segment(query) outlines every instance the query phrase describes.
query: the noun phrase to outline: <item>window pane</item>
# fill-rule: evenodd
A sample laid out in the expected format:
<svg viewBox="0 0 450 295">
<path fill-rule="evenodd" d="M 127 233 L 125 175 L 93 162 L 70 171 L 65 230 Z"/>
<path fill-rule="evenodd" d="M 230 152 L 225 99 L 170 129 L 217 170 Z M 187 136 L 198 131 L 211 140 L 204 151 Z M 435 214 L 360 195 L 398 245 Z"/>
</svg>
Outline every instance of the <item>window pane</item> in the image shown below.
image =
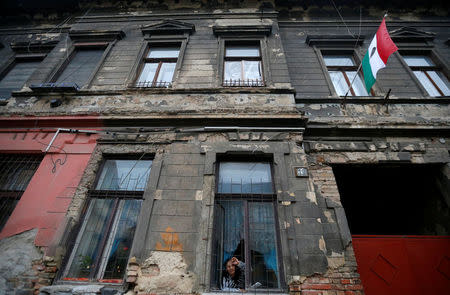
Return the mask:
<svg viewBox="0 0 450 295">
<path fill-rule="evenodd" d="M 154 77 L 158 66 L 158 63 L 146 63 L 138 80 L 138 84 L 139 82 L 143 83 L 148 82 L 153 82 Z"/>
<path fill-rule="evenodd" d="M 260 61 L 244 61 L 244 73 L 245 77 L 244 78 L 245 80 L 250 79 L 258 80 L 262 80 L 261 69 L 261 65 Z"/>
<path fill-rule="evenodd" d="M 3 78 L 0 82 L 0 99 L 6 99 L 10 98 L 12 91 L 20 90 L 24 85 L 29 78 L 36 69 L 40 63 L 40 60 L 35 62 L 17 62 L 9 72 Z"/>
<path fill-rule="evenodd" d="M 128 260 L 136 226 L 137 219 L 141 206 L 142 200 L 122 200 L 120 206 L 120 210 L 117 214 L 118 217 L 117 224 L 114 235 L 110 243 L 109 250 L 105 257 L 108 257 L 105 271 L 102 279 L 118 279 L 123 278 Z"/>
<path fill-rule="evenodd" d="M 434 64 L 430 58 L 426 56 L 415 56 L 409 55 L 407 56 L 403 56 L 404 59 L 408 66 L 434 66 Z"/>
<path fill-rule="evenodd" d="M 273 193 L 270 165 L 269 163 L 247 162 L 220 162 L 218 193 Z"/>
<path fill-rule="evenodd" d="M 153 47 L 155 48 L 150 48 L 148 55 L 147 54 L 148 58 L 178 58 L 179 52 L 179 47 L 164 47 L 158 48 L 160 47 Z"/>
<path fill-rule="evenodd" d="M 242 79 L 241 74 L 241 62 L 239 61 L 234 61 L 232 62 L 225 62 L 224 79 L 225 80 L 237 80 Z"/>
<path fill-rule="evenodd" d="M 325 63 L 328 66 L 353 66 L 355 65 L 352 57 L 350 56 L 344 56 L 330 55 L 328 56 L 323 56 Z"/>
<path fill-rule="evenodd" d="M 424 88 L 425 88 L 429 95 L 434 97 L 436 96 L 440 96 L 440 94 L 435 87 L 428 78 L 424 72 L 420 71 L 414 71 L 415 76 L 416 76 L 421 83 Z"/>
<path fill-rule="evenodd" d="M 80 87 L 85 85 L 98 64 L 103 54 L 104 49 L 90 49 L 88 50 L 78 50 L 73 54 L 75 54 L 58 78 L 56 82 L 59 83 L 67 82 L 68 83 L 76 83 Z"/>
<path fill-rule="evenodd" d="M 233 257 L 237 258 L 241 261 L 245 262 L 245 246 L 244 241 L 245 237 L 244 226 L 244 207 L 242 201 L 224 201 L 220 200 L 222 201 L 218 201 L 218 205 L 223 209 L 224 218 L 223 229 L 223 254 L 222 269 L 225 270 L 225 262 L 229 259 Z"/>
<path fill-rule="evenodd" d="M 226 57 L 260 57 L 259 46 L 226 46 Z"/>
<path fill-rule="evenodd" d="M 101 241 L 106 237 L 103 235 L 107 234 L 107 224 L 113 212 L 114 199 L 92 199 L 82 228 L 83 232 L 78 238 L 75 247 L 76 251 L 72 255 L 71 260 L 71 264 L 66 277 L 71 278 L 88 278 L 99 260 Z"/>
<path fill-rule="evenodd" d="M 334 87 L 336 91 L 339 96 L 344 96 L 347 91 L 349 87 L 342 72 L 338 71 L 329 71 L 329 74 L 332 81 Z"/>
<path fill-rule="evenodd" d="M 176 65 L 176 63 L 163 63 L 161 67 L 157 81 L 160 82 L 172 82 L 172 80 Z"/>
<path fill-rule="evenodd" d="M 248 202 L 249 210 L 249 245 L 252 276 L 252 285 L 258 282 L 262 284 L 262 287 L 270 288 L 274 288 L 278 287 L 278 274 L 277 255 L 276 238 L 274 212 L 274 208 L 272 203 L 262 202 Z"/>
<path fill-rule="evenodd" d="M 39 154 L 32 155 L 18 154 L 0 154 L 0 231 L 6 223 L 20 199 L 23 193 L 26 189 L 34 174 L 40 164 L 43 156 Z"/>
<path fill-rule="evenodd" d="M 442 72 L 431 71 L 427 71 L 428 74 L 434 82 L 439 88 L 442 92 L 443 92 L 444 96 L 450 96 L 450 84 L 448 80 L 444 75 Z"/>
<path fill-rule="evenodd" d="M 369 96 L 369 94 L 368 94 L 364 84 L 360 76 L 356 74 L 356 71 L 348 71 L 346 73 L 351 84 L 353 80 L 353 82 L 352 87 L 354 91 L 356 96 Z M 351 92 L 348 93 L 351 95 Z M 346 91 L 349 89 L 345 90 Z"/>
<path fill-rule="evenodd" d="M 152 162 L 151 160 L 107 160 L 104 165 L 98 182 L 95 190 L 117 190 L 138 191 L 142 191 L 144 190 L 150 173 Z"/>
</svg>

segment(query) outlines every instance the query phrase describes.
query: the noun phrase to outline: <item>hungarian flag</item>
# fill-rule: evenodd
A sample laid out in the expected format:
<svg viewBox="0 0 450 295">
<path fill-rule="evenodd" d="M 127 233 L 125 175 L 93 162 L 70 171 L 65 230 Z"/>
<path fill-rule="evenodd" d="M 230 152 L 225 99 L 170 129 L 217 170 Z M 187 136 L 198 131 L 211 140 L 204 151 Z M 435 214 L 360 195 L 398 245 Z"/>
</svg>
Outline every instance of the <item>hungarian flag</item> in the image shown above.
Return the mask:
<svg viewBox="0 0 450 295">
<path fill-rule="evenodd" d="M 375 36 L 371 42 L 367 52 L 363 59 L 362 64 L 365 84 L 368 94 L 376 79 L 376 75 L 379 70 L 385 67 L 388 59 L 391 54 L 398 50 L 397 46 L 393 42 L 388 33 L 385 22 L 384 18 Z"/>
</svg>

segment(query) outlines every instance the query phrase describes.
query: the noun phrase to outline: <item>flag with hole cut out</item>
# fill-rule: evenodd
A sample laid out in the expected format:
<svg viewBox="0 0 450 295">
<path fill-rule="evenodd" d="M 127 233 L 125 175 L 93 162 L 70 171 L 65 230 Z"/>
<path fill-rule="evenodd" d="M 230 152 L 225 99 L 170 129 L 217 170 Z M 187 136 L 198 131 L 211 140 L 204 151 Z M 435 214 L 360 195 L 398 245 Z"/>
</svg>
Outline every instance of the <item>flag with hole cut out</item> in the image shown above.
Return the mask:
<svg viewBox="0 0 450 295">
<path fill-rule="evenodd" d="M 390 37 L 385 24 L 385 18 L 380 25 L 376 34 L 370 44 L 367 52 L 363 59 L 362 64 L 365 85 L 368 93 L 375 82 L 377 73 L 379 70 L 385 67 L 389 57 L 391 54 L 398 50 L 397 46 L 394 43 Z"/>
</svg>

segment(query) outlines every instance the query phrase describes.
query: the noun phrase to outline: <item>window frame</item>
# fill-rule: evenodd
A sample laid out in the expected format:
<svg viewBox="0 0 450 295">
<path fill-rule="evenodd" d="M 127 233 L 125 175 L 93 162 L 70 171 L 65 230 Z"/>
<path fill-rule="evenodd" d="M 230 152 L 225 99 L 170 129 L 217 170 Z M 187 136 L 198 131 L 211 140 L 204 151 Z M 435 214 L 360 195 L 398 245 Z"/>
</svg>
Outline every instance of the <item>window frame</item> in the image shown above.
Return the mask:
<svg viewBox="0 0 450 295">
<path fill-rule="evenodd" d="M 447 96 L 431 96 L 422 84 L 422 82 L 418 79 L 414 73 L 414 68 L 427 68 L 427 70 L 432 70 L 441 72 L 450 82 L 450 72 L 449 67 L 442 57 L 440 56 L 434 48 L 430 49 L 418 48 L 412 48 L 404 49 L 399 46 L 399 50 L 395 53 L 398 59 L 410 76 L 414 81 L 422 93 L 423 96 L 431 98 L 436 98 L 449 97 Z M 430 58 L 435 65 L 428 67 L 410 67 L 406 62 L 403 57 L 409 55 L 422 56 Z M 435 88 L 442 94 L 443 94 L 432 79 L 426 75 L 430 80 Z"/>
<path fill-rule="evenodd" d="M 41 53 L 35 52 L 37 53 L 15 53 L 11 56 L 4 62 L 0 68 L 0 81 L 4 79 L 8 74 L 15 66 L 17 63 L 24 62 L 38 61 L 42 62 L 45 58 L 48 55 L 45 53 Z M 5 105 L 9 99 L 10 98 L 5 98 L 7 99 L 0 99 L 0 105 Z M 27 85 L 27 83 L 30 79 L 34 73 L 34 71 L 28 78 L 26 82 L 22 85 L 22 88 Z"/>
<path fill-rule="evenodd" d="M 136 75 L 132 83 L 133 87 L 138 88 L 171 88 L 175 80 L 178 76 L 178 73 L 181 67 L 181 63 L 180 61 L 182 54 L 183 56 L 186 44 L 185 40 L 175 41 L 171 41 L 167 42 L 154 42 L 156 41 L 146 43 L 145 49 L 139 60 L 139 63 L 137 68 Z M 149 52 L 150 52 L 151 48 L 168 48 L 172 47 L 179 47 L 178 58 L 151 58 L 147 57 Z M 155 63 L 158 62 L 158 66 L 153 79 L 150 86 L 138 86 L 138 81 L 147 63 Z M 158 85 L 157 81 L 162 64 L 166 62 L 167 63 L 176 63 L 171 82 L 162 82 L 164 85 Z M 168 83 L 168 85 L 164 84 Z"/>
<path fill-rule="evenodd" d="M 18 171 L 19 167 L 23 169 L 25 166 L 17 166 L 19 163 L 26 164 L 26 167 L 30 167 L 31 162 L 35 167 L 31 175 L 29 175 L 29 179 L 25 180 L 22 184 L 26 183 L 25 187 L 21 190 L 4 190 L 0 188 L 0 200 L 7 199 L 12 200 L 16 203 L 11 206 L 9 211 L 7 207 L 4 212 L 3 201 L 0 207 L 2 215 L 0 217 L 0 233 L 7 223 L 9 218 L 12 214 L 15 208 L 20 201 L 21 198 L 38 169 L 44 159 L 44 155 L 40 153 L 21 154 L 15 153 L 0 153 L 0 159 L 2 160 L 6 157 L 14 158 L 13 162 L 15 162 L 15 170 L 7 172 L 12 172 L 14 174 Z M 5 163 L 2 161 L 2 167 L 5 167 Z M 11 173 L 10 174 L 6 174 L 8 179 L 11 175 Z M 20 172 L 23 173 L 23 171 L 27 171 L 26 168 Z M 8 186 L 12 186 L 9 182 Z M 23 174 L 21 178 L 23 181 Z M 24 163 L 22 162 L 27 161 Z"/>
<path fill-rule="evenodd" d="M 351 86 L 351 81 L 348 77 L 346 71 L 357 71 L 362 59 L 359 55 L 354 49 L 338 48 L 321 48 L 319 49 L 314 46 L 314 50 L 318 57 L 324 74 L 330 90 L 332 96 L 341 98 L 345 96 L 345 95 L 340 96 L 337 92 L 330 75 L 329 71 L 339 71 L 343 74 L 347 84 L 347 86 Z M 348 56 L 352 58 L 355 65 L 351 66 L 330 66 L 326 65 L 325 60 L 325 56 L 332 56 L 334 55 Z M 356 97 L 356 98 L 363 97 L 375 97 L 380 90 L 376 81 L 370 91 L 369 96 L 360 96 L 356 95 L 352 85 L 347 94 L 347 96 Z M 360 78 L 365 89 L 363 72 L 361 67 L 357 73 Z"/>
<path fill-rule="evenodd" d="M 148 54 L 149 50 L 152 46 L 161 47 L 168 47 L 179 46 L 179 52 L 171 84 L 169 88 L 175 88 L 181 69 L 185 53 L 189 39 L 189 34 L 186 34 L 182 36 L 177 35 L 157 36 L 153 36 L 146 38 L 144 43 L 142 45 L 131 71 L 131 74 L 127 80 L 127 84 L 129 88 L 145 89 L 149 89 L 162 88 L 160 87 L 137 87 L 136 84 L 145 65 L 144 60 Z"/>
<path fill-rule="evenodd" d="M 104 51 L 100 59 L 89 76 L 85 85 L 77 85 L 82 89 L 88 89 L 91 85 L 100 68 L 104 62 L 111 49 L 117 41 L 116 40 L 109 42 L 73 42 L 67 50 L 68 54 L 55 68 L 50 74 L 48 80 L 47 78 L 48 83 L 55 83 L 75 56 L 78 50 L 91 49 L 103 49 Z"/>
<path fill-rule="evenodd" d="M 273 291 L 283 290 L 285 286 L 283 262 L 281 250 L 281 235 L 278 223 L 277 196 L 274 173 L 274 164 L 273 157 L 267 156 L 255 157 L 243 155 L 236 155 L 232 156 L 228 155 L 218 155 L 215 167 L 215 180 L 216 184 L 214 191 L 214 206 L 216 206 L 217 201 L 226 200 L 239 200 L 244 202 L 244 210 L 243 217 L 244 221 L 245 241 L 249 241 L 249 218 L 248 202 L 262 202 L 272 204 L 273 208 L 273 212 L 275 236 L 275 242 L 277 258 L 278 284 L 278 288 L 264 288 L 258 289 L 258 291 L 268 290 Z M 246 193 L 242 194 L 232 193 L 222 193 L 218 192 L 220 173 L 219 175 L 220 164 L 226 162 L 255 163 L 268 163 L 270 167 L 270 172 L 272 184 L 272 194 L 256 193 Z M 250 251 L 248 242 L 246 242 L 244 251 L 246 268 L 245 269 L 245 290 L 249 290 L 251 283 L 251 269 L 250 271 L 251 261 Z M 217 282 L 219 284 L 215 286 L 212 278 L 216 276 L 216 269 L 214 264 L 214 260 L 211 260 L 211 265 L 210 288 L 213 290 L 220 290 L 221 281 Z M 217 222 L 213 221 L 213 234 L 217 232 L 214 228 L 215 223 Z M 214 244 L 211 243 L 212 250 L 211 253 L 214 253 Z M 214 213 L 214 221 L 217 217 Z M 222 278 L 220 274 L 220 281 Z"/>
<path fill-rule="evenodd" d="M 140 220 L 145 200 L 145 195 L 151 180 L 151 170 L 153 170 L 154 158 L 151 154 L 139 157 L 138 155 L 126 154 L 109 154 L 103 156 L 93 182 L 92 188 L 88 190 L 86 201 L 82 208 L 77 228 L 71 234 L 71 245 L 67 250 L 60 273 L 57 280 L 62 283 L 81 282 L 91 283 L 121 285 L 126 282 L 126 271 L 124 271 L 122 279 L 103 279 L 105 266 L 109 260 L 105 256 L 108 250 L 109 243 L 117 232 L 114 226 L 121 212 L 119 208 L 121 201 L 129 199 L 142 200 L 136 220 L 136 226 L 130 247 L 128 261 L 134 252 L 134 248 Z M 100 254 L 97 258 L 95 264 L 95 268 L 89 276 L 88 280 L 82 278 L 78 279 L 64 279 L 69 272 L 77 250 L 79 242 L 82 238 L 92 209 L 91 203 L 96 199 L 110 199 L 114 200 L 114 204 L 107 228 L 105 235 L 99 244 Z M 146 182 L 144 190 L 140 191 L 116 190 L 96 190 L 95 188 L 99 181 L 103 170 L 108 160 L 131 160 L 135 161 L 148 160 L 152 161 L 150 172 Z"/>
<path fill-rule="evenodd" d="M 267 87 L 271 85 L 271 78 L 269 68 L 269 60 L 267 54 L 267 48 L 265 44 L 267 43 L 267 36 L 252 36 L 232 37 L 219 35 L 218 38 L 219 43 L 218 52 L 218 76 L 217 87 L 224 88 L 240 88 L 238 87 L 247 88 L 262 88 Z M 243 85 L 239 86 L 225 86 L 224 83 L 225 73 L 226 49 L 226 45 L 230 44 L 235 45 L 253 45 L 257 44 L 259 48 L 260 55 L 259 60 L 261 63 L 262 85 L 250 86 L 252 85 L 247 86 Z M 245 57 L 246 59 L 250 57 Z"/>
<path fill-rule="evenodd" d="M 224 87 L 265 87 L 264 72 L 264 67 L 262 58 L 262 54 L 261 45 L 254 42 L 245 42 L 241 41 L 241 42 L 226 41 L 224 45 L 223 70 L 222 74 L 223 78 L 222 85 Z M 243 85 L 240 84 L 241 79 L 239 79 L 238 85 L 226 85 L 225 74 L 225 70 L 226 66 L 224 65 L 228 62 L 241 62 L 240 70 L 241 68 L 241 74 Z M 260 82 L 256 80 L 256 85 L 252 82 L 253 83 L 246 84 L 245 80 L 250 80 L 243 77 L 245 76 L 244 63 L 246 61 L 256 61 L 260 62 L 261 78 Z M 228 46 L 252 46 L 257 47 L 260 56 L 227 56 L 226 52 Z M 229 84 L 234 84 L 232 79 Z"/>
</svg>

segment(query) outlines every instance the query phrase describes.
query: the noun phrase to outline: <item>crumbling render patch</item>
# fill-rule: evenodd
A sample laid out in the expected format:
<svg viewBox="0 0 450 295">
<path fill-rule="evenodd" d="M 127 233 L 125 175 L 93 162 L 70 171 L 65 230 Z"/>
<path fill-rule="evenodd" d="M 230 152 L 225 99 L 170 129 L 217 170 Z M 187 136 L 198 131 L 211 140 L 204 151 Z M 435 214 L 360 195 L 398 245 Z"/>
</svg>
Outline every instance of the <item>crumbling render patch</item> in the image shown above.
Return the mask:
<svg viewBox="0 0 450 295">
<path fill-rule="evenodd" d="M 31 267 L 33 260 L 38 260 L 42 258 L 42 254 L 34 244 L 34 240 L 38 229 L 34 229 L 0 240 L 0 294 L 9 294 L 15 290 L 22 289 L 31 290 L 30 282 L 30 278 L 36 277 L 37 273 Z"/>
<path fill-rule="evenodd" d="M 135 290 L 138 294 L 147 293 L 191 293 L 194 285 L 195 277 L 193 273 L 187 271 L 187 265 L 181 253 L 179 252 L 174 252 L 152 251 L 149 256 L 142 265 L 138 274 L 137 285 Z"/>
</svg>

